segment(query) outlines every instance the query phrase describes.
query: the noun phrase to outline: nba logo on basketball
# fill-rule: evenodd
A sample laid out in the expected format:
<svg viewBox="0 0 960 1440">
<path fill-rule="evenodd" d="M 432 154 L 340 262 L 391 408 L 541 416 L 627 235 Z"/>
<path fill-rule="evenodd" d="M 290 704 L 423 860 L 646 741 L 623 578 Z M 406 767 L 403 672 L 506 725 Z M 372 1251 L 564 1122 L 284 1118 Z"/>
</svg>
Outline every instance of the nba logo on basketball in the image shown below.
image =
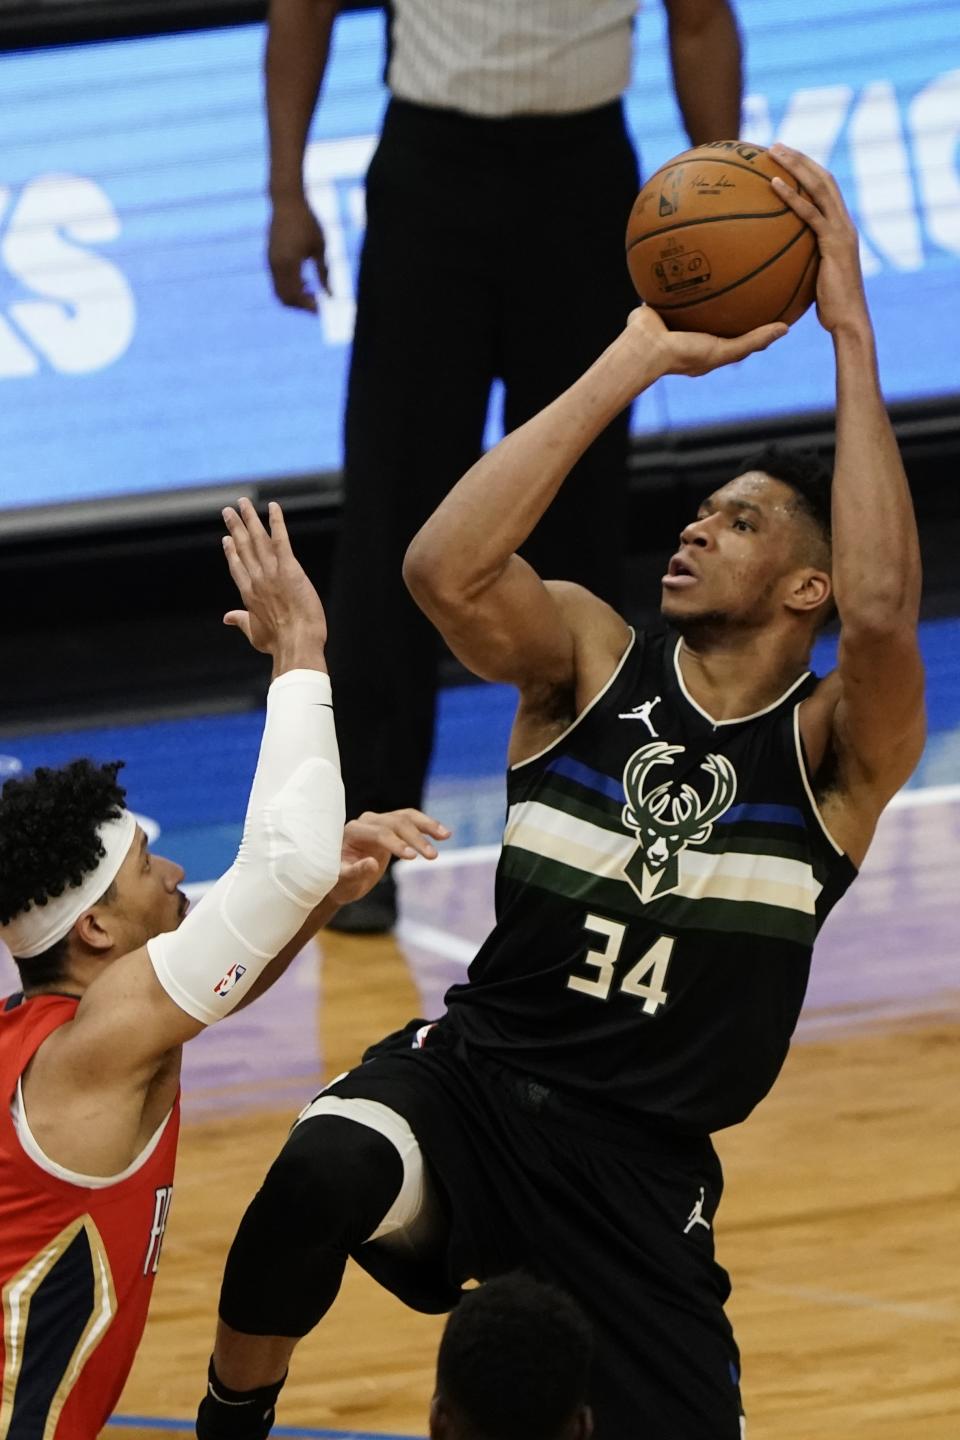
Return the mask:
<svg viewBox="0 0 960 1440">
<path fill-rule="evenodd" d="M 236 964 L 227 971 L 214 988 L 214 993 L 222 997 L 228 995 L 246 972 L 246 967 Z"/>
</svg>

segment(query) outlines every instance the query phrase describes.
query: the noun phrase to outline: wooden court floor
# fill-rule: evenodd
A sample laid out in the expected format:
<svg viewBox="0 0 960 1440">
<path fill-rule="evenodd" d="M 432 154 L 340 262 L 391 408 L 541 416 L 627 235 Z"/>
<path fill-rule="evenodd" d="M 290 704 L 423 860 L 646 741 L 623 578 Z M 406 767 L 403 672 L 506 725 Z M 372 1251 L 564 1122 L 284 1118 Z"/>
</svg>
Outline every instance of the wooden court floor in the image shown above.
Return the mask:
<svg viewBox="0 0 960 1440">
<path fill-rule="evenodd" d="M 847 1004 L 836 1004 L 826 1022 L 795 1046 L 775 1091 L 743 1127 L 718 1137 L 728 1184 L 717 1227 L 719 1257 L 734 1277 L 731 1311 L 744 1359 L 744 1390 L 750 1440 L 958 1440 L 960 1425 L 960 1041 L 955 989 L 913 1006 L 908 1013 L 846 1023 Z M 240 1216 L 285 1133 L 297 1104 L 277 1106 L 268 1086 L 218 1115 L 207 1112 L 185 1125 L 172 1214 L 147 1334 L 119 1409 L 123 1415 L 166 1421 L 166 1434 L 189 1433 L 170 1424 L 193 1416 L 202 1387 L 223 1258 Z M 319 1330 L 300 1348 L 277 1425 L 346 1433 L 423 1436 L 441 1320 L 414 1315 L 352 1266 L 338 1302 Z M 317 978 L 319 1054 L 328 1077 L 355 1061 L 366 1042 L 423 1010 L 409 960 L 392 940 L 361 941 L 332 936 L 299 963 Z M 159 1432 L 152 1424 L 112 1424 L 105 1437 L 147 1440 Z M 315 1076 L 303 1074 L 301 1096 L 310 1098 Z"/>
</svg>

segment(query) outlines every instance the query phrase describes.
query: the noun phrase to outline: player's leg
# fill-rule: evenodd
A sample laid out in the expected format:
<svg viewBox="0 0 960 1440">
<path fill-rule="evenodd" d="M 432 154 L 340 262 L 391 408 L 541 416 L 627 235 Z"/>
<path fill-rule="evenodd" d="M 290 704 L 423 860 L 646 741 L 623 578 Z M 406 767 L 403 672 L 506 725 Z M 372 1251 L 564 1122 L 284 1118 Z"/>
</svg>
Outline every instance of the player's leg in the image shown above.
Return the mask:
<svg viewBox="0 0 960 1440">
<path fill-rule="evenodd" d="M 397 1260 L 420 1263 L 444 1242 L 418 1145 L 406 1121 L 387 1106 L 368 1101 L 321 1096 L 305 1110 L 246 1213 L 229 1252 L 221 1293 L 218 1329 L 207 1392 L 198 1413 L 197 1433 L 201 1440 L 261 1440 L 269 1433 L 274 1409 L 295 1345 L 323 1318 L 339 1291 L 347 1256 L 369 1242 L 392 1246 Z"/>
<path fill-rule="evenodd" d="M 345 428 L 345 503 L 329 604 L 330 638 L 327 652 L 336 694 L 341 757 L 350 814 L 419 804 L 432 742 L 438 649 L 436 633 L 411 600 L 402 581 L 401 568 L 406 545 L 449 488 L 479 455 L 494 362 L 494 323 L 484 231 L 485 199 L 469 185 L 470 156 L 444 141 L 442 125 L 424 133 L 415 108 L 393 104 L 367 181 L 368 224 L 361 266 Z"/>
<path fill-rule="evenodd" d="M 598 1440 L 741 1440 L 739 1353 L 724 1309 L 730 1280 L 715 1260 L 712 1228 L 723 1185 L 719 1164 L 707 1140 L 688 1143 L 692 1154 L 676 1155 L 661 1140 L 635 1146 L 577 1141 L 567 1135 L 553 1165 L 541 1232 L 531 1236 L 529 1267 L 536 1276 L 561 1286 L 581 1305 L 595 1330 L 596 1344 L 591 1391 Z M 688 1145 L 679 1139 L 675 1151 Z"/>
<path fill-rule="evenodd" d="M 630 1310 L 621 1309 L 612 1291 L 603 1312 L 590 1315 L 598 1339 L 592 1377 L 591 1401 L 596 1425 L 595 1440 L 656 1440 L 741 1440 L 745 1433 L 739 1386 L 739 1355 L 732 1334 L 724 1334 L 714 1320 L 649 1294 L 631 1297 Z M 624 1333 L 616 1328 L 616 1315 L 635 1329 Z"/>
<path fill-rule="evenodd" d="M 509 330 L 505 343 L 505 425 L 509 431 L 540 410 L 571 384 L 618 334 L 636 300 L 623 259 L 625 223 L 638 188 L 637 161 L 616 105 L 581 118 L 567 142 L 545 145 L 516 194 L 518 240 L 510 272 Z M 628 417 L 624 413 L 600 436 L 575 468 L 523 550 L 543 577 L 577 580 L 615 605 L 618 601 L 626 472 Z"/>
</svg>

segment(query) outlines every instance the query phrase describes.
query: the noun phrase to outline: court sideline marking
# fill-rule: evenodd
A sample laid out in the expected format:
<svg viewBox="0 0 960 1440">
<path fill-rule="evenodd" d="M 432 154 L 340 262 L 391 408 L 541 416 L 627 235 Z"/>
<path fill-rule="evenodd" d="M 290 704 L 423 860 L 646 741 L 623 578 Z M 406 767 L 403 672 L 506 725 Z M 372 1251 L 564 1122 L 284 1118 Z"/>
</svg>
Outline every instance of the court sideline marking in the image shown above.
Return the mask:
<svg viewBox="0 0 960 1440">
<path fill-rule="evenodd" d="M 808 1302 L 846 1308 L 861 1309 L 892 1314 L 903 1318 L 927 1321 L 932 1323 L 955 1322 L 959 1313 L 956 1306 L 911 1302 L 888 1301 L 865 1295 L 827 1290 L 804 1286 L 783 1285 L 752 1281 L 740 1281 L 737 1288 L 754 1290 Z"/>
<path fill-rule="evenodd" d="M 312 1440 L 420 1440 L 420 1437 L 406 1435 L 308 1428 L 281 1425 L 273 1428 L 270 1435 L 279 1440 Z M 139 1428 L 181 1433 L 190 1436 L 195 1436 L 195 1425 L 193 1421 L 134 1415 L 115 1415 L 107 1421 L 107 1427 Z"/>
</svg>

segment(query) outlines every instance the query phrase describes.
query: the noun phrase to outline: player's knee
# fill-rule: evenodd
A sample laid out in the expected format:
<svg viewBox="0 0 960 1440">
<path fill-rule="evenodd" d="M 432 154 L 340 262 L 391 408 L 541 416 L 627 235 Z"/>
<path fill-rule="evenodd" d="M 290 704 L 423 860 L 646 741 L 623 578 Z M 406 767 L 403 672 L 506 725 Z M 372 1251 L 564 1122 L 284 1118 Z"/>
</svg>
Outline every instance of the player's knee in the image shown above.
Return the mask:
<svg viewBox="0 0 960 1440">
<path fill-rule="evenodd" d="M 305 1230 L 322 1243 L 342 1245 L 347 1251 L 369 1238 L 389 1210 L 403 1183 L 403 1162 L 395 1146 L 381 1134 L 351 1119 L 323 1114 L 297 1124 L 267 1175 L 261 1194 L 266 1206 L 288 1230 Z"/>
</svg>

